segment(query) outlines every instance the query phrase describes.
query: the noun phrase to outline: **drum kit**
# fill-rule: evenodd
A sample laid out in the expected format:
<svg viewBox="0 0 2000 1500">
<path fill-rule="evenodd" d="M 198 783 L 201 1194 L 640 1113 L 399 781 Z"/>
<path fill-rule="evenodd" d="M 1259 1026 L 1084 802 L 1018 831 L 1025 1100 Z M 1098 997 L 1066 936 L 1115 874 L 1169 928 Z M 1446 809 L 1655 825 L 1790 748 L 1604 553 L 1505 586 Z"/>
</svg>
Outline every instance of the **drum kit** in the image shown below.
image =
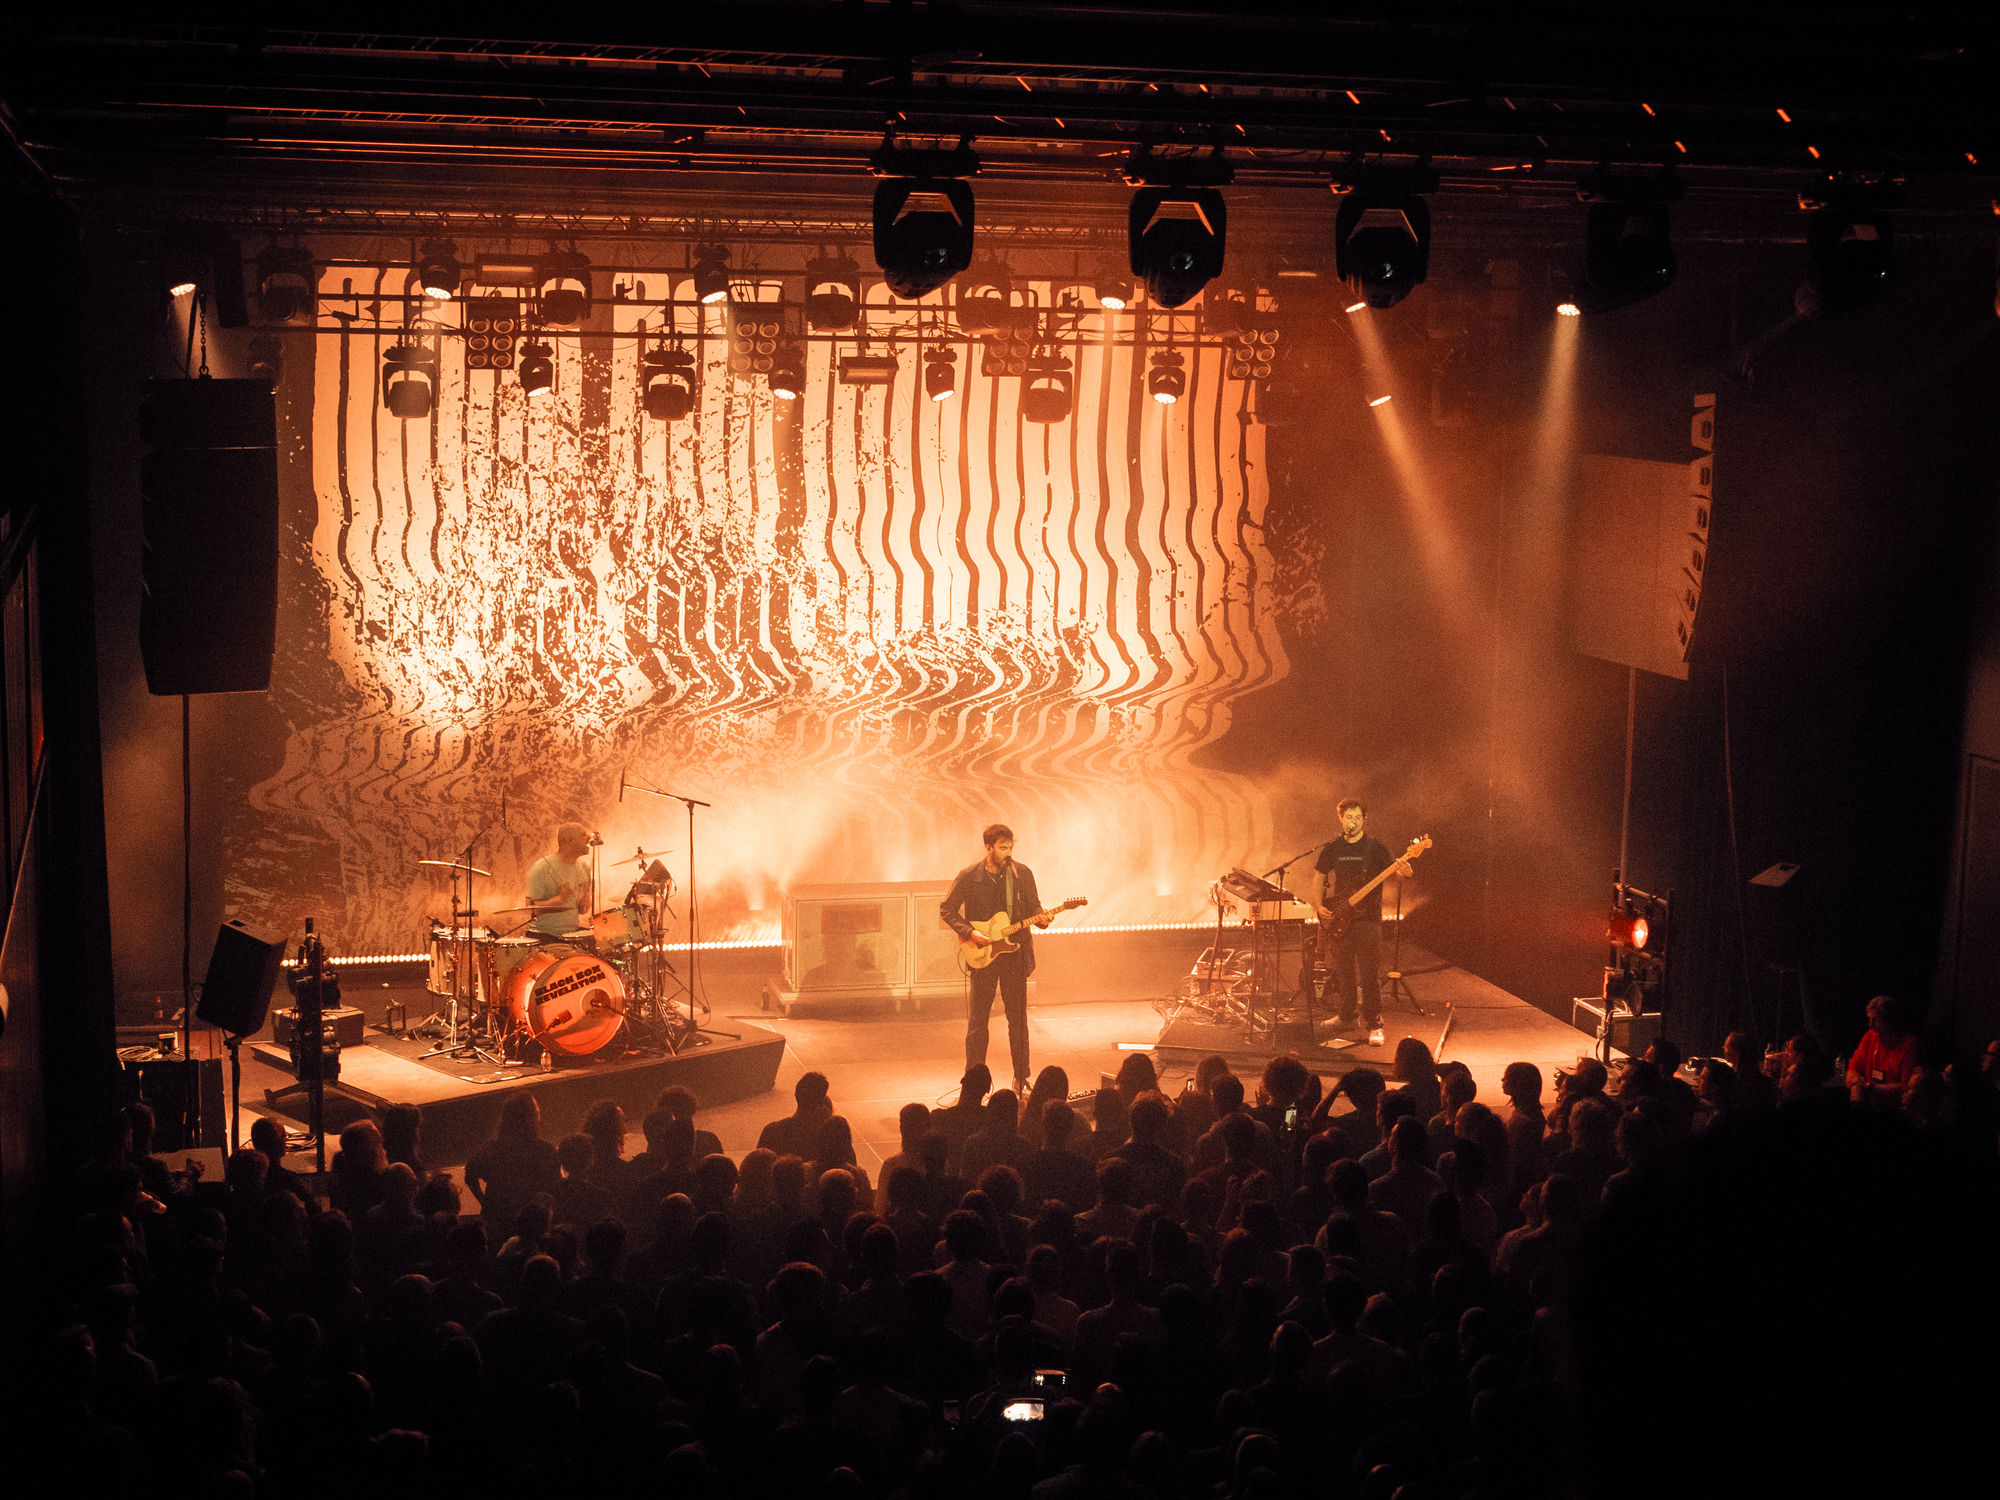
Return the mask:
<svg viewBox="0 0 2000 1500">
<path fill-rule="evenodd" d="M 501 1066 L 540 1061 L 544 1067 L 602 1057 L 622 1038 L 628 1048 L 679 1051 L 693 1029 L 691 1018 L 678 1013 L 668 993 L 681 985 L 666 955 L 665 933 L 675 886 L 659 857 L 669 851 L 640 849 L 609 868 L 638 867 L 620 904 L 593 913 L 587 926 L 557 934 L 504 934 L 481 924 L 471 901 L 471 881 L 491 873 L 458 860 L 422 859 L 417 864 L 450 874 L 453 919 L 430 924 L 428 990 L 443 1003 L 425 1024 L 439 1043 L 423 1056 L 476 1057 Z M 531 918 L 537 908 L 522 906 L 487 912 L 488 919 Z"/>
</svg>

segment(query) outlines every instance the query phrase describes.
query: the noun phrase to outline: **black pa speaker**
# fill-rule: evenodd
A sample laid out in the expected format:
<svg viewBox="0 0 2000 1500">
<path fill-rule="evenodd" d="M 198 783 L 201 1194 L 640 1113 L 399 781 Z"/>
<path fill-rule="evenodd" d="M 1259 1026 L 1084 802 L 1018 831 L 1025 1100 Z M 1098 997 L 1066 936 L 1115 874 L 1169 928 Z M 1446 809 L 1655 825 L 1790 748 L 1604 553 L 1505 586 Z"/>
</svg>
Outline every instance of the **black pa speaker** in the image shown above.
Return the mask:
<svg viewBox="0 0 2000 1500">
<path fill-rule="evenodd" d="M 275 398 L 269 381 L 196 379 L 151 382 L 141 409 L 143 532 L 140 644 L 148 687 L 155 696 L 267 690 L 275 644 L 279 531 Z"/>
<path fill-rule="evenodd" d="M 231 1035 L 246 1036 L 263 1029 L 284 953 L 283 940 L 268 937 L 234 921 L 221 925 L 196 1010 L 197 1017 Z"/>
</svg>

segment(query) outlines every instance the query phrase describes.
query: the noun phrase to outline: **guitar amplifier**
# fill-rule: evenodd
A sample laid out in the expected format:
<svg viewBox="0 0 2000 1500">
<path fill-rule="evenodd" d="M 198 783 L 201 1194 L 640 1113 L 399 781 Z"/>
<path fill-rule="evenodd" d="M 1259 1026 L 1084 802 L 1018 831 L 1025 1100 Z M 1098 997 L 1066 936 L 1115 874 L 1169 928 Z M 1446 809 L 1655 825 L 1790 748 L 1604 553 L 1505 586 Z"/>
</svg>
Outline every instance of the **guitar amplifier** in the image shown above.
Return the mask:
<svg viewBox="0 0 2000 1500">
<path fill-rule="evenodd" d="M 857 886 L 833 896 L 827 887 L 805 887 L 789 896 L 785 934 L 786 973 L 796 991 L 873 991 L 902 988 L 908 981 L 908 894 Z"/>
<path fill-rule="evenodd" d="M 804 885 L 787 891 L 781 920 L 785 989 L 795 996 L 872 1002 L 878 1000 L 893 1002 L 959 994 L 965 981 L 957 963 L 957 939 L 938 914 L 947 886 L 939 881 Z"/>
<path fill-rule="evenodd" d="M 913 986 L 937 988 L 956 995 L 964 984 L 958 956 L 959 938 L 943 921 L 939 909 L 947 893 L 947 886 L 939 886 L 911 894 L 910 982 Z"/>
</svg>

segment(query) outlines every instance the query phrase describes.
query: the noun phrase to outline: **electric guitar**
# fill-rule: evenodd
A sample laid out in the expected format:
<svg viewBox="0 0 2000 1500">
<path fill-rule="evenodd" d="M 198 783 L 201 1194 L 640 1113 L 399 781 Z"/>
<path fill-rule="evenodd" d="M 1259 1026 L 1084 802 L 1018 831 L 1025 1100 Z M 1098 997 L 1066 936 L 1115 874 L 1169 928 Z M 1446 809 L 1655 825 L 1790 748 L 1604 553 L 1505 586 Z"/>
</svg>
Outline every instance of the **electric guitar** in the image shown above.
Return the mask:
<svg viewBox="0 0 2000 1500">
<path fill-rule="evenodd" d="M 1036 922 L 1088 904 L 1087 898 L 1073 897 L 1054 908 L 1043 910 L 1019 921 L 1012 921 L 1004 910 L 970 926 L 988 940 L 984 944 L 967 938 L 959 943 L 960 962 L 968 969 L 984 968 L 1001 954 L 1018 951 L 1021 945 L 1009 940 L 1018 932 Z"/>
<path fill-rule="evenodd" d="M 1331 907 L 1332 919 L 1321 917 L 1319 939 L 1322 945 L 1343 935 L 1353 920 L 1354 913 L 1359 904 L 1395 871 L 1395 865 L 1399 862 L 1413 861 L 1434 844 L 1429 835 L 1421 835 L 1411 841 L 1407 849 L 1365 885 L 1348 895 L 1342 903 Z"/>
</svg>

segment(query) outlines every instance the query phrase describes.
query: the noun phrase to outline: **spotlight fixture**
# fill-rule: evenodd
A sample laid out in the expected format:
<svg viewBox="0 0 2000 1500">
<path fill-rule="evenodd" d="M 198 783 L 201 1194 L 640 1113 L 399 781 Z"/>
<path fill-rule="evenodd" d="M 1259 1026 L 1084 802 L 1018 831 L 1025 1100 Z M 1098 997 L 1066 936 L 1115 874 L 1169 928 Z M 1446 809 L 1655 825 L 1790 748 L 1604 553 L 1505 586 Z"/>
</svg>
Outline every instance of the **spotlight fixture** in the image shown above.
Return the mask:
<svg viewBox="0 0 2000 1500">
<path fill-rule="evenodd" d="M 955 150 L 921 150 L 896 146 L 892 132 L 871 159 L 871 169 L 881 178 L 873 197 L 873 252 L 892 294 L 912 301 L 933 292 L 971 264 L 975 207 L 971 188 L 964 179 L 976 174 L 980 165 L 967 136 Z"/>
<path fill-rule="evenodd" d="M 784 327 L 781 305 L 776 300 L 765 300 L 753 295 L 769 289 L 769 283 L 745 287 L 745 297 L 732 299 L 730 306 L 730 340 L 729 369 L 736 375 L 768 374 L 774 368 Z"/>
<path fill-rule="evenodd" d="M 1635 949 L 1644 949 L 1650 936 L 1650 929 L 1646 917 L 1638 912 L 1617 908 L 1612 911 L 1607 923 L 1606 942 Z"/>
<path fill-rule="evenodd" d="M 1564 301 L 1557 304 L 1555 311 L 1561 316 L 1568 317 L 1578 317 L 1581 313 L 1581 309 L 1575 301 Z"/>
<path fill-rule="evenodd" d="M 1274 313 L 1255 310 L 1256 293 L 1252 292 L 1246 297 L 1240 317 L 1240 326 L 1223 344 L 1226 357 L 1225 378 L 1239 381 L 1264 380 L 1271 376 L 1281 331 Z"/>
<path fill-rule="evenodd" d="M 695 406 L 696 369 L 694 355 L 682 347 L 652 349 L 643 356 L 641 365 L 642 407 L 648 416 L 657 420 L 672 422 L 688 416 Z"/>
<path fill-rule="evenodd" d="M 1365 169 L 1346 179 L 1335 179 L 1333 189 L 1340 199 L 1335 225 L 1336 272 L 1370 308 L 1385 309 L 1396 305 L 1427 277 L 1431 217 L 1424 194 L 1437 188 L 1438 175 L 1427 167 L 1397 169 Z"/>
<path fill-rule="evenodd" d="M 521 345 L 520 354 L 519 378 L 522 391 L 530 400 L 554 391 L 556 373 L 553 348 L 547 341 L 531 340 Z"/>
<path fill-rule="evenodd" d="M 1389 394 L 1383 394 L 1370 398 L 1367 403 L 1369 407 L 1376 408 L 1387 404 L 1393 397 Z"/>
<path fill-rule="evenodd" d="M 540 322 L 544 327 L 561 328 L 577 327 L 587 317 L 591 306 L 590 271 L 588 258 L 572 249 L 567 251 L 555 251 L 544 257 L 538 264 L 535 291 Z"/>
<path fill-rule="evenodd" d="M 841 384 L 876 386 L 888 386 L 894 383 L 899 367 L 895 354 L 874 354 L 858 353 L 842 357 L 838 363 L 838 379 Z"/>
<path fill-rule="evenodd" d="M 710 246 L 699 249 L 693 271 L 694 290 L 697 299 L 701 304 L 710 305 L 726 301 L 730 294 L 730 280 L 725 248 L 718 246 Z"/>
<path fill-rule="evenodd" d="M 1047 424 L 1067 420 L 1072 411 L 1074 375 L 1070 361 L 1049 350 L 1031 359 L 1023 385 L 1020 410 L 1023 420 L 1040 424 Z"/>
<path fill-rule="evenodd" d="M 807 261 L 805 280 L 805 315 L 809 328 L 820 331 L 845 331 L 854 328 L 859 318 L 861 294 L 861 268 L 845 254 L 838 257 L 816 257 Z"/>
<path fill-rule="evenodd" d="M 439 362 L 437 353 L 419 340 L 404 339 L 384 352 L 381 376 L 383 404 L 394 416 L 403 420 L 423 419 L 431 414 L 438 384 Z"/>
<path fill-rule="evenodd" d="M 480 253 L 474 258 L 471 279 L 475 285 L 488 288 L 506 288 L 521 292 L 532 290 L 539 280 L 542 262 L 518 253 Z"/>
<path fill-rule="evenodd" d="M 522 322 L 522 305 L 516 297 L 502 293 L 477 295 L 466 299 L 464 318 L 467 369 L 506 369 L 515 366 L 517 340 Z"/>
<path fill-rule="evenodd" d="M 1106 310 L 1116 311 L 1123 310 L 1132 305 L 1134 294 L 1133 282 L 1128 278 L 1114 273 L 1107 273 L 1096 277 L 1092 289 L 1100 307 Z"/>
<path fill-rule="evenodd" d="M 1220 191 L 1207 187 L 1181 188 L 1141 187 L 1134 195 L 1128 215 L 1131 265 L 1134 275 L 1144 281 L 1149 298 L 1162 307 L 1177 308 L 1190 300 L 1222 270 L 1226 236 L 1226 210 Z"/>
<path fill-rule="evenodd" d="M 1134 147 L 1121 174 L 1136 189 L 1128 213 L 1128 247 L 1131 272 L 1145 284 L 1150 300 L 1168 309 L 1184 305 L 1222 270 L 1226 241 L 1226 208 L 1219 187 L 1233 181 L 1233 169 L 1218 149 L 1207 156 L 1156 157 L 1148 146 Z"/>
<path fill-rule="evenodd" d="M 256 261 L 259 312 L 265 321 L 291 324 L 311 321 L 316 310 L 316 272 L 310 252 L 300 245 L 283 245 L 272 243 L 259 254 Z"/>
<path fill-rule="evenodd" d="M 925 395 L 932 401 L 943 401 L 951 398 L 956 391 L 955 351 L 948 348 L 932 348 L 925 351 L 923 357 Z"/>
<path fill-rule="evenodd" d="M 181 280 L 174 283 L 169 289 L 169 295 L 176 299 L 192 295 L 197 290 L 197 283 L 193 280 Z"/>
<path fill-rule="evenodd" d="M 1234 338 L 1248 326 L 1251 308 L 1254 303 L 1254 294 L 1238 285 L 1227 288 L 1212 287 L 1203 298 L 1202 319 L 1204 331 L 1222 338 Z"/>
<path fill-rule="evenodd" d="M 1186 385 L 1183 356 L 1176 350 L 1162 350 L 1151 357 L 1147 380 L 1148 393 L 1154 401 L 1163 405 L 1176 404 L 1185 393 Z"/>
<path fill-rule="evenodd" d="M 1858 309 L 1878 297 L 1893 279 L 1895 226 L 1889 209 L 1903 200 L 1900 181 L 1861 184 L 1837 183 L 1800 195 L 1800 206 L 1809 212 L 1806 237 L 1806 271 L 1793 299 L 1799 316 L 1830 319 Z"/>
<path fill-rule="evenodd" d="M 1670 982 L 1672 935 L 1672 893 L 1657 895 L 1614 881 L 1612 910 L 1607 921 L 1606 940 L 1611 949 L 1604 973 L 1603 994 L 1607 1000 L 1620 1003 L 1633 1014 L 1660 1011 Z"/>
<path fill-rule="evenodd" d="M 1677 274 L 1677 258 L 1670 239 L 1669 205 L 1682 197 L 1682 185 L 1670 176 L 1637 177 L 1617 176 L 1602 170 L 1578 186 L 1578 198 L 1588 205 L 1585 260 L 1574 302 L 1596 313 L 1624 306 L 1667 290 Z"/>
<path fill-rule="evenodd" d="M 786 401 L 795 401 L 802 395 L 805 387 L 805 350 L 803 345 L 789 343 L 779 346 L 769 375 L 770 388 L 775 396 Z"/>
<path fill-rule="evenodd" d="M 987 338 L 1009 332 L 1016 322 L 1011 270 L 1003 263 L 990 260 L 968 274 L 955 288 L 954 319 L 963 333 L 972 338 Z"/>
<path fill-rule="evenodd" d="M 462 268 L 457 258 L 455 244 L 446 238 L 424 241 L 413 270 L 415 281 L 424 295 L 434 300 L 443 301 L 451 300 L 456 294 L 462 278 Z"/>
<path fill-rule="evenodd" d="M 1349 314 L 1353 314 L 1366 309 L 1368 304 L 1365 299 L 1358 300 L 1348 305 L 1344 310 Z"/>
</svg>

